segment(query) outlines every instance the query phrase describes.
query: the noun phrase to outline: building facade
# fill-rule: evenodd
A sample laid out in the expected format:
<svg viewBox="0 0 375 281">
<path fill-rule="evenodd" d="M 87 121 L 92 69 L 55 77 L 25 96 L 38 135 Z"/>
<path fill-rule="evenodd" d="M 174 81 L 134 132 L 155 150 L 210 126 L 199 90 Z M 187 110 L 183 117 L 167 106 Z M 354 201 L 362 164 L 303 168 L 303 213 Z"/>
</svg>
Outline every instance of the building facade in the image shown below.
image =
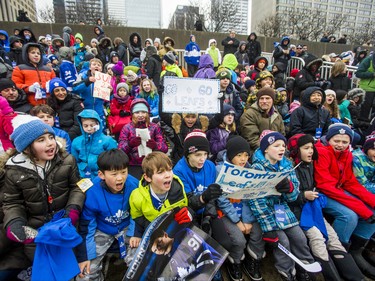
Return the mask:
<svg viewBox="0 0 375 281">
<path fill-rule="evenodd" d="M 17 21 L 18 13 L 19 10 L 22 10 L 27 13 L 27 17 L 33 22 L 36 22 L 36 8 L 34 0 L 1 0 L 0 3 L 0 21 L 8 21 L 13 22 Z"/>
<path fill-rule="evenodd" d="M 327 19 L 335 16 L 336 15 L 346 15 L 345 19 L 347 23 L 341 28 L 340 33 L 345 34 L 349 33 L 355 29 L 363 26 L 365 22 L 375 19 L 375 2 L 372 0 L 305 0 L 301 1 L 297 0 L 264 0 L 260 1 L 252 0 L 251 25 L 251 30 L 256 31 L 257 26 L 262 20 L 268 16 L 275 14 L 283 15 L 290 7 L 294 8 L 317 9 L 323 11 L 327 11 Z"/>
</svg>

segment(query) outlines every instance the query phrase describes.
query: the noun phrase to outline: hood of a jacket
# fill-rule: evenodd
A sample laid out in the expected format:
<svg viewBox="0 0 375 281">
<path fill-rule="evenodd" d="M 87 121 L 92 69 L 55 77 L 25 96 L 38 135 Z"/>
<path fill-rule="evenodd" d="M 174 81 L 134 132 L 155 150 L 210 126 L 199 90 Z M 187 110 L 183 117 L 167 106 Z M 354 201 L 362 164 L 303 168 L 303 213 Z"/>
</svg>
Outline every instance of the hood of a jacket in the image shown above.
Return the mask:
<svg viewBox="0 0 375 281">
<path fill-rule="evenodd" d="M 65 32 L 69 34 L 72 34 L 72 30 L 69 26 L 65 26 L 64 28 L 63 26 L 63 32 Z"/>
<path fill-rule="evenodd" d="M 7 45 L 11 42 L 9 42 L 9 38 L 8 33 L 4 30 L 0 30 L 0 35 L 4 35 L 6 38 L 5 40 L 1 40 L 3 43 L 3 45 Z"/>
<path fill-rule="evenodd" d="M 43 48 L 40 44 L 36 43 L 27 43 L 22 49 L 22 56 L 23 60 L 27 65 L 35 67 L 30 63 L 30 61 L 28 55 L 28 51 L 30 47 L 36 47 L 39 49 L 41 56 L 41 58 L 39 62 L 38 61 L 38 66 L 42 66 L 43 64 L 43 59 L 42 55 L 44 52 Z"/>
<path fill-rule="evenodd" d="M 280 45 L 285 46 L 287 46 L 290 42 L 290 38 L 287 36 L 283 36 L 280 42 Z M 288 41 L 286 45 L 284 44 L 283 43 L 284 40 L 287 40 Z"/>
<path fill-rule="evenodd" d="M 101 39 L 99 43 L 99 47 L 104 48 L 105 45 L 106 47 L 107 48 L 112 46 L 112 41 L 109 37 L 105 37 Z"/>
<path fill-rule="evenodd" d="M 305 69 L 307 69 L 310 73 L 311 71 L 310 69 L 312 65 L 317 64 L 318 64 L 317 71 L 322 66 L 323 62 L 323 60 L 312 55 L 308 55 L 308 56 L 304 58 L 305 64 Z"/>
<path fill-rule="evenodd" d="M 310 102 L 310 98 L 314 91 L 319 91 L 322 95 L 322 101 L 320 105 L 318 107 L 322 107 L 323 103 L 324 104 L 326 96 L 324 91 L 321 88 L 313 86 L 314 87 L 309 87 L 306 89 L 305 89 L 301 98 L 302 105 L 311 108 L 317 108 L 317 106 L 313 104 Z"/>
<path fill-rule="evenodd" d="M 96 25 L 94 28 L 94 32 L 96 35 L 95 30 L 97 28 L 98 28 L 100 32 L 99 36 L 100 35 L 104 33 L 104 32 L 103 28 L 99 25 Z"/>
<path fill-rule="evenodd" d="M 237 66 L 238 66 L 238 62 L 234 54 L 226 54 L 223 59 L 222 63 L 222 67 L 224 67 L 234 71 Z"/>
<path fill-rule="evenodd" d="M 140 33 L 134 32 L 130 34 L 129 39 L 129 44 L 133 46 L 138 47 L 140 48 L 142 44 L 142 40 L 140 35 L 138 34 Z M 135 46 L 135 43 L 134 45 L 133 39 L 136 35 L 138 37 L 138 41 Z"/>
<path fill-rule="evenodd" d="M 81 33 L 76 33 L 75 36 L 75 38 L 79 38 L 81 41 L 82 43 L 83 41 L 83 37 Z"/>
<path fill-rule="evenodd" d="M 200 59 L 198 68 L 200 69 L 202 68 L 206 68 L 208 67 L 213 69 L 214 65 L 213 61 L 210 55 L 206 54 L 205 54 L 201 56 Z"/>
<path fill-rule="evenodd" d="M 247 38 L 248 41 L 251 41 L 250 37 L 252 36 L 250 35 L 254 35 L 255 36 L 254 40 L 255 42 L 257 40 L 257 36 L 255 32 L 254 32 L 250 33 L 250 34 Z"/>
<path fill-rule="evenodd" d="M 266 63 L 265 64 L 264 71 L 268 66 L 268 59 L 266 57 L 262 56 L 259 56 L 255 58 L 254 63 L 254 67 L 258 68 L 259 59 L 260 60 L 262 59 L 265 60 Z"/>
<path fill-rule="evenodd" d="M 214 43 L 218 42 L 214 39 L 210 39 L 208 43 L 208 48 L 210 48 L 211 43 L 216 42 Z"/>
<path fill-rule="evenodd" d="M 98 122 L 99 128 L 99 129 L 95 131 L 92 135 L 100 135 L 102 131 L 102 123 L 98 113 L 94 110 L 90 109 L 85 109 L 80 113 L 78 114 L 77 119 L 79 123 L 82 134 L 86 137 L 90 134 L 85 133 L 82 126 L 82 118 L 87 118 L 94 119 Z"/>
</svg>

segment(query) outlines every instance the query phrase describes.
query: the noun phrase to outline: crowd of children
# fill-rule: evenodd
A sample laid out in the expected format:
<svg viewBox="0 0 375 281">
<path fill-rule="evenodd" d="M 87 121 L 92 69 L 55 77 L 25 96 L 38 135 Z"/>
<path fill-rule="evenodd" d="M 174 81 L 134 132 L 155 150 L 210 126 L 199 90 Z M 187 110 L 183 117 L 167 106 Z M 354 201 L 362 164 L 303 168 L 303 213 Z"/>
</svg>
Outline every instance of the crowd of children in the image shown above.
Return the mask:
<svg viewBox="0 0 375 281">
<path fill-rule="evenodd" d="M 339 60 L 334 63 L 329 81 L 324 81 L 317 76 L 322 60 L 305 53 L 304 69 L 291 71 L 294 77 L 286 77 L 289 38 L 285 37 L 275 46 L 274 65 L 263 56 L 249 57 L 247 42 L 240 42 L 235 53 L 228 53 L 222 58 L 215 39 L 211 39 L 205 55 L 200 56 L 195 36 L 190 35 L 187 53 L 189 77 L 218 80 L 220 112 L 208 116 L 203 112 L 168 113 L 161 107 L 165 76 L 184 77 L 186 71 L 180 67 L 172 38 L 166 36 L 162 46 L 160 39 L 146 39 L 144 49 L 138 32 L 131 33 L 129 46 L 118 37 L 113 40 L 105 36 L 102 26 L 95 26 L 96 37 L 86 47 L 81 34 L 72 35 L 72 30 L 64 27 L 64 38 L 49 38 L 52 44 L 23 41 L 20 37 L 11 38 L 11 48 L 21 48 L 22 57 L 13 53 L 15 65 L 11 79 L 0 77 L 0 280 L 14 280 L 20 272 L 32 277 L 31 265 L 40 254 L 35 238 L 36 232 L 55 222 L 57 213 L 71 220 L 82 239 L 76 249 L 76 266 L 69 277 L 78 280 L 103 280 L 102 263 L 107 252 L 114 251 L 129 265 L 147 227 L 157 216 L 175 208 L 180 208 L 176 216 L 178 223 L 193 222 L 212 237 L 229 252 L 227 267 L 230 278 L 235 281 L 243 280 L 242 271 L 253 281 L 262 281 L 261 263 L 267 248 L 272 251 L 276 269 L 282 280 L 314 280 L 315 276 L 288 258 L 277 246 L 281 244 L 306 264 L 319 261 L 325 280 L 364 280 L 364 275 L 375 279 L 375 131 L 368 117 L 364 119 L 361 109 L 368 91 L 352 87 L 345 63 Z M 270 172 L 288 172 L 286 176 L 274 187 L 278 195 L 236 200 L 225 197 L 216 178 L 225 161 L 240 167 Z M 98 72 L 110 75 L 108 101 L 93 95 Z M 223 280 L 219 270 L 213 280 Z M 58 253 L 52 251 L 51 259 Z M 17 42 L 27 43 L 18 47 Z"/>
</svg>

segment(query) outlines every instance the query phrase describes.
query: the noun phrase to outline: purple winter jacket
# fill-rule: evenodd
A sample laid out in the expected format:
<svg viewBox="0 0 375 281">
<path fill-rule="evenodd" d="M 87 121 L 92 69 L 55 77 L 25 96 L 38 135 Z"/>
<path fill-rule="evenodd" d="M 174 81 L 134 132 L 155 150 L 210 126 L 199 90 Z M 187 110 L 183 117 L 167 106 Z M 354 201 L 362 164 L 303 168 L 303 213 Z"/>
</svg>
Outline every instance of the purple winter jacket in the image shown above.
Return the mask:
<svg viewBox="0 0 375 281">
<path fill-rule="evenodd" d="M 194 78 L 199 78 L 212 79 L 216 78 L 216 74 L 214 70 L 214 64 L 212 59 L 210 55 L 206 54 L 205 54 L 201 56 L 198 67 L 198 71 L 195 73 Z"/>
<path fill-rule="evenodd" d="M 216 158 L 217 153 L 225 149 L 226 149 L 226 145 L 227 139 L 230 133 L 230 132 L 222 128 L 217 127 L 208 131 L 206 135 L 210 145 L 210 150 L 214 157 Z"/>
<path fill-rule="evenodd" d="M 123 150 L 129 157 L 129 165 L 134 166 L 140 166 L 144 157 L 145 156 L 139 157 L 138 152 L 138 147 L 133 148 L 129 146 L 129 141 L 136 137 L 136 128 L 132 122 L 124 126 L 122 129 L 119 137 L 118 148 Z M 158 125 L 154 123 L 150 123 L 148 129 L 150 134 L 150 138 L 157 143 L 157 148 L 153 151 L 160 151 L 165 153 L 169 150 L 165 140 L 161 129 Z"/>
</svg>

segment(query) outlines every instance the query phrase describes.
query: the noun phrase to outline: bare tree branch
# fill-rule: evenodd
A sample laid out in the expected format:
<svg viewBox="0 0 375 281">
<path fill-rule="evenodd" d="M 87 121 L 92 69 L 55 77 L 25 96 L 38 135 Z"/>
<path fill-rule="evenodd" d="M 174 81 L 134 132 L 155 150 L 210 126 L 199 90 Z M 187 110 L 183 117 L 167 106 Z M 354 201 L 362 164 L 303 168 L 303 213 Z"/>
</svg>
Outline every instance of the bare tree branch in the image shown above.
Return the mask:
<svg viewBox="0 0 375 281">
<path fill-rule="evenodd" d="M 55 23 L 55 15 L 53 6 L 47 4 L 45 7 L 37 12 L 37 17 L 39 22 L 48 23 Z"/>
</svg>

